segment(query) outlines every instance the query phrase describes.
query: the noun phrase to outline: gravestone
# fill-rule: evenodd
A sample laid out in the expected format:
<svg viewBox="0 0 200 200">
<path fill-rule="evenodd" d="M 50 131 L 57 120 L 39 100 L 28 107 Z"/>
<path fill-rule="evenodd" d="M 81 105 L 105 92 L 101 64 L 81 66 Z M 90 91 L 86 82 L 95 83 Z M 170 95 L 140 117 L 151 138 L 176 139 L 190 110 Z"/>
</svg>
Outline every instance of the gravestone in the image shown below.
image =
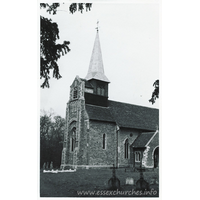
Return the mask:
<svg viewBox="0 0 200 200">
<path fill-rule="evenodd" d="M 134 179 L 130 177 L 126 178 L 126 185 L 134 185 Z"/>
<path fill-rule="evenodd" d="M 46 166 L 46 170 L 50 169 L 49 168 L 49 162 L 47 162 Z"/>
<path fill-rule="evenodd" d="M 46 161 L 43 165 L 43 170 L 47 169 L 46 168 Z"/>
<path fill-rule="evenodd" d="M 149 183 L 148 182 L 144 180 L 143 175 L 143 171 L 145 171 L 145 170 L 140 164 L 140 168 L 136 169 L 140 172 L 140 178 L 141 179 L 137 180 L 136 185 L 136 190 L 140 190 L 144 191 L 145 190 L 149 190 Z"/>
<path fill-rule="evenodd" d="M 108 186 L 110 190 L 115 190 L 120 188 L 120 180 L 116 177 L 115 170 L 116 169 L 118 168 L 114 166 L 114 163 L 112 168 L 111 166 L 110 169 L 112 169 L 112 176 L 109 180 L 108 182 Z"/>
<path fill-rule="evenodd" d="M 150 182 L 150 185 L 158 184 L 157 185 L 159 184 L 157 177 L 153 177 Z"/>
<path fill-rule="evenodd" d="M 51 160 L 50 166 L 50 170 L 54 169 L 53 168 L 53 162 Z"/>
</svg>

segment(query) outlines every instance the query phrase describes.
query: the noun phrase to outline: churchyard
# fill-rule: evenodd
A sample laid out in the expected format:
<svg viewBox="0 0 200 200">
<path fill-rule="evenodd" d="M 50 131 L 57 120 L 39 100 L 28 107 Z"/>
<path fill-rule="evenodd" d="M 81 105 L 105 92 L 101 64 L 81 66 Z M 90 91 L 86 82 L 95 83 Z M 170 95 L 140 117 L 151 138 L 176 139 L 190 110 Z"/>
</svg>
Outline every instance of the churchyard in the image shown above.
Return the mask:
<svg viewBox="0 0 200 200">
<path fill-rule="evenodd" d="M 158 169 L 143 172 L 144 181 L 145 179 L 149 184 L 149 190 L 141 192 L 136 190 L 136 182 L 140 177 L 140 172 L 135 172 L 131 169 L 120 168 L 116 170 L 116 176 L 120 181 L 120 188 L 116 190 L 108 190 L 108 182 L 112 175 L 112 169 L 79 169 L 75 172 L 43 173 L 43 170 L 40 171 L 40 196 L 43 197 L 159 197 L 159 176 Z"/>
</svg>

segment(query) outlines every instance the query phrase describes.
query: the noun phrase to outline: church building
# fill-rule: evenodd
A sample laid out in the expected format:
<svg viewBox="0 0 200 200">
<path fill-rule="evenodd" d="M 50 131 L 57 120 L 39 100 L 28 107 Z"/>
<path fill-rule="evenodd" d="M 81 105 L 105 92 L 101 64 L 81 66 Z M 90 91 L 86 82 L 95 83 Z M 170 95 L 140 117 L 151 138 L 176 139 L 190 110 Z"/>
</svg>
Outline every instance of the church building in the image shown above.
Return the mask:
<svg viewBox="0 0 200 200">
<path fill-rule="evenodd" d="M 105 76 L 99 38 L 99 32 L 97 31 L 89 67 L 88 72 L 85 78 L 81 78 L 76 76 L 70 88 L 70 95 L 66 110 L 66 130 L 64 136 L 63 149 L 62 153 L 61 168 L 83 168 L 106 167 L 110 167 L 114 165 L 118 167 L 133 167 L 133 168 L 141 166 L 147 168 L 155 168 L 159 166 L 159 133 L 158 129 L 159 123 L 159 110 L 157 109 L 141 106 L 109 100 L 109 88 L 110 80 Z"/>
</svg>

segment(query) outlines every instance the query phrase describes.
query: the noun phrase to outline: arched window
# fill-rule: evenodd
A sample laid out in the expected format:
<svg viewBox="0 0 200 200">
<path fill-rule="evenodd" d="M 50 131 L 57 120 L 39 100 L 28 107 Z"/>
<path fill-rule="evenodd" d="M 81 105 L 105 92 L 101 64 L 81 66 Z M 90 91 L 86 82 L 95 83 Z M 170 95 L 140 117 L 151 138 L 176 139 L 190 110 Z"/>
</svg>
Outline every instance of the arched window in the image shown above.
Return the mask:
<svg viewBox="0 0 200 200">
<path fill-rule="evenodd" d="M 124 151 L 125 155 L 124 153 L 125 159 L 128 159 L 128 145 L 129 147 L 128 139 L 126 139 L 124 146 Z"/>
<path fill-rule="evenodd" d="M 104 87 L 100 85 L 100 86 L 97 87 L 97 94 L 100 95 L 104 96 L 105 95 L 105 91 Z"/>
<path fill-rule="evenodd" d="M 104 96 L 104 88 L 102 86 L 101 91 L 101 95 Z"/>
<path fill-rule="evenodd" d="M 154 168 L 160 167 L 159 166 L 159 147 L 156 147 L 156 148 L 153 153 L 154 164 Z"/>
<path fill-rule="evenodd" d="M 103 134 L 103 149 L 105 149 L 106 145 L 106 136 L 107 135 Z"/>
<path fill-rule="evenodd" d="M 72 132 L 71 143 L 71 151 L 73 152 L 75 148 L 76 142 L 76 128 L 73 128 Z"/>
<path fill-rule="evenodd" d="M 77 87 L 75 87 L 73 93 L 73 99 L 76 99 L 77 98 L 78 90 L 77 92 Z"/>
<path fill-rule="evenodd" d="M 101 88 L 99 87 L 97 87 L 97 94 L 100 95 L 101 93 Z"/>
<path fill-rule="evenodd" d="M 140 152 L 136 151 L 135 154 L 135 160 L 136 162 L 140 162 L 141 160 L 141 156 Z"/>
<path fill-rule="evenodd" d="M 73 152 L 75 148 L 75 139 L 73 138 L 71 138 L 71 151 Z"/>
</svg>

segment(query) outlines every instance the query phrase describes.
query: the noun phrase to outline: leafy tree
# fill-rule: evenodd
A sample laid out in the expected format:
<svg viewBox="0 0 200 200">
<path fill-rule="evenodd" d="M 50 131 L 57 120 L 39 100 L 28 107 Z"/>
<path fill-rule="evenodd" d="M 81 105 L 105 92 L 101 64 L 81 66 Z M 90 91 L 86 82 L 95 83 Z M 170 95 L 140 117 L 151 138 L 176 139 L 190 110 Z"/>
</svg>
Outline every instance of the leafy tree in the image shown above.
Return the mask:
<svg viewBox="0 0 200 200">
<path fill-rule="evenodd" d="M 61 158 L 63 146 L 63 140 L 65 128 L 65 119 L 60 116 L 56 116 L 55 115 L 54 120 L 52 123 L 52 137 L 51 139 L 53 148 L 52 149 L 52 160 L 55 166 L 59 167 L 61 164 Z"/>
<path fill-rule="evenodd" d="M 56 42 L 59 38 L 59 31 L 58 24 L 54 22 L 50 19 L 40 16 L 40 27 L 41 25 L 40 32 L 40 79 L 44 79 L 44 81 L 41 86 L 43 88 L 47 87 L 48 89 L 49 87 L 50 71 L 53 70 L 53 77 L 57 79 L 59 79 L 63 76 L 60 75 L 59 68 L 57 61 L 60 57 L 66 54 L 70 51 L 69 45 L 70 43 L 69 41 L 65 41 L 61 44 L 57 44 Z M 90 10 L 92 5 L 91 3 L 73 3 L 69 6 L 69 10 L 71 14 L 75 13 L 73 12 L 80 11 L 82 14 L 85 7 L 86 11 Z M 50 14 L 56 15 L 54 14 L 56 14 L 58 10 L 56 9 L 61 5 L 58 3 L 54 3 L 50 5 L 46 3 L 41 3 L 39 8 L 44 8 Z"/>
<path fill-rule="evenodd" d="M 56 116 L 51 112 L 49 113 L 45 112 L 40 117 L 40 167 L 42 167 L 44 163 L 49 163 L 53 162 L 53 166 L 55 167 L 59 167 L 61 163 L 61 157 L 63 145 L 63 139 L 65 127 L 65 119 L 60 116 Z"/>
<path fill-rule="evenodd" d="M 159 98 L 159 80 L 156 80 L 153 84 L 154 87 L 154 91 L 152 92 L 152 96 L 150 100 L 149 101 L 150 103 L 151 101 L 153 105 L 154 104 L 156 100 L 156 98 Z"/>
</svg>

